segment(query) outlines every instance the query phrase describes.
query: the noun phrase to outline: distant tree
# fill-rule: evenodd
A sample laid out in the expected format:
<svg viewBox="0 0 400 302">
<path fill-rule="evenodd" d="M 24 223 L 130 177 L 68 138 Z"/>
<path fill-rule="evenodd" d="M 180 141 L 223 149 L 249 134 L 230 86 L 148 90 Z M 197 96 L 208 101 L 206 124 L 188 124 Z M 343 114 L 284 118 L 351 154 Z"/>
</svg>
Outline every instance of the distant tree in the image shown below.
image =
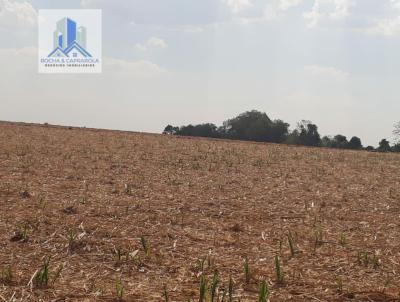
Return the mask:
<svg viewBox="0 0 400 302">
<path fill-rule="evenodd" d="M 288 136 L 284 143 L 287 144 L 294 145 L 298 145 L 300 144 L 299 139 L 299 133 L 297 129 L 294 129 Z"/>
<path fill-rule="evenodd" d="M 193 130 L 195 126 L 191 124 L 190 124 L 186 126 L 181 126 L 179 129 L 176 134 L 182 136 L 192 136 L 193 134 Z"/>
<path fill-rule="evenodd" d="M 195 125 L 190 124 L 185 126 L 178 127 L 170 125 L 166 126 L 163 133 L 168 134 L 186 136 L 194 136 L 233 139 L 263 142 L 270 142 L 292 144 L 311 146 L 320 146 L 334 148 L 344 148 L 358 150 L 363 148 L 360 138 L 354 136 L 348 141 L 346 136 L 339 134 L 333 137 L 327 136 L 321 137 L 318 131 L 318 127 L 310 121 L 304 120 L 298 123 L 296 129 L 290 132 L 289 129 L 290 125 L 279 119 L 275 120 L 271 120 L 266 113 L 255 110 L 242 113 L 235 117 L 227 120 L 219 127 L 211 123 L 206 123 Z M 395 127 L 393 133 L 398 139 L 398 144 L 391 148 L 389 142 L 385 139 L 381 141 L 378 150 L 381 151 L 394 151 L 399 152 L 400 146 L 400 121 Z M 374 150 L 373 146 L 369 146 L 365 149 L 370 151 Z"/>
<path fill-rule="evenodd" d="M 164 134 L 168 134 L 172 135 L 176 134 L 179 130 L 179 127 L 175 127 L 171 125 L 167 125 L 164 130 L 163 133 Z"/>
<path fill-rule="evenodd" d="M 334 141 L 332 137 L 328 136 L 324 136 L 321 141 L 321 146 L 330 148 L 334 146 Z"/>
<path fill-rule="evenodd" d="M 234 118 L 225 121 L 222 126 L 218 127 L 216 125 L 209 123 L 194 125 L 190 124 L 185 126 L 177 127 L 169 125 L 163 131 L 164 134 L 172 134 L 184 136 L 195 136 L 219 138 L 236 139 L 265 142 L 271 142 L 282 143 L 287 139 L 289 132 L 289 124 L 288 124 L 281 120 L 272 121 L 265 113 L 253 110 L 241 114 Z"/>
<path fill-rule="evenodd" d="M 216 125 L 210 123 L 206 123 L 206 124 L 193 125 L 183 126 L 179 128 L 176 132 L 177 135 L 186 136 L 209 137 L 211 137 L 215 138 L 219 137 L 219 134 L 218 134 Z"/>
<path fill-rule="evenodd" d="M 353 136 L 350 140 L 347 145 L 349 149 L 352 149 L 357 150 L 362 149 L 363 145 L 362 147 L 361 139 L 355 136 Z"/>
<path fill-rule="evenodd" d="M 204 124 L 196 125 L 193 130 L 193 136 L 208 137 L 216 138 L 219 137 L 216 125 L 211 123 L 208 123 Z"/>
<path fill-rule="evenodd" d="M 373 151 L 376 149 L 372 146 L 368 146 L 364 149 L 367 151 Z"/>
<path fill-rule="evenodd" d="M 397 141 L 399 141 L 400 144 L 400 122 L 398 122 L 395 126 L 395 128 L 393 132 L 394 135 Z"/>
<path fill-rule="evenodd" d="M 390 143 L 386 139 L 382 139 L 379 143 L 378 151 L 383 152 L 387 152 L 391 151 Z"/>
<path fill-rule="evenodd" d="M 324 136 L 322 139 L 322 143 L 320 144 L 324 147 L 339 148 L 345 149 L 346 148 L 351 149 L 358 150 L 363 148 L 361 141 L 361 139 L 355 136 L 350 139 L 348 142 L 346 136 L 340 134 L 333 137 L 333 138 L 329 136 Z"/>
<path fill-rule="evenodd" d="M 272 125 L 270 135 L 269 133 L 268 141 L 274 142 L 276 143 L 280 143 L 284 142 L 287 138 L 289 134 L 289 124 L 284 122 L 284 121 L 277 119 L 279 120 L 274 120 Z"/>
<path fill-rule="evenodd" d="M 400 152 L 400 143 L 398 143 L 396 144 L 392 147 L 392 152 Z"/>
<path fill-rule="evenodd" d="M 245 140 L 260 141 L 265 141 L 265 138 L 272 125 L 272 122 L 266 114 L 255 110 L 245 112 L 234 118 L 228 120 L 223 123 L 224 133 L 229 138 Z"/>
<path fill-rule="evenodd" d="M 318 132 L 318 127 L 310 121 L 309 121 L 304 120 L 299 123 L 298 122 L 297 128 L 296 130 L 292 132 L 292 135 L 291 140 L 292 140 L 294 144 L 309 146 L 320 146 L 321 144 L 321 140 L 320 135 Z"/>
<path fill-rule="evenodd" d="M 348 144 L 348 142 L 346 136 L 339 134 L 334 137 L 333 147 L 336 148 L 340 148 L 342 149 L 347 148 Z"/>
<path fill-rule="evenodd" d="M 218 134 L 220 138 L 223 138 L 230 139 L 230 136 L 229 138 L 227 130 L 224 125 L 221 126 L 219 126 L 216 131 L 217 131 Z"/>
</svg>

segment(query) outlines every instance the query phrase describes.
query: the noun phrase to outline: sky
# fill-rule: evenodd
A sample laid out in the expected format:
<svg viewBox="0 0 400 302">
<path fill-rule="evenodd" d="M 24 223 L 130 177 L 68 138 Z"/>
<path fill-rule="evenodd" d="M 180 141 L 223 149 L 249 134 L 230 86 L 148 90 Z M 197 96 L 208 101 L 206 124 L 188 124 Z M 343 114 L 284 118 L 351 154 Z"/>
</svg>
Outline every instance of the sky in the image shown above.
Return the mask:
<svg viewBox="0 0 400 302">
<path fill-rule="evenodd" d="M 245 111 L 254 109 L 266 112 L 271 119 L 282 119 L 295 127 L 297 122 L 306 119 L 317 124 L 322 135 L 360 136 L 364 145 L 377 145 L 382 138 L 392 139 L 393 126 L 400 118 L 400 0 L 120 0 L 0 0 L 0 120 L 44 123 L 160 133 L 167 124 L 179 125 L 208 122 L 218 124 Z M 99 74 L 39 74 L 37 70 L 38 29 L 38 9 L 89 9 L 102 9 L 103 45 L 103 72 Z"/>
</svg>

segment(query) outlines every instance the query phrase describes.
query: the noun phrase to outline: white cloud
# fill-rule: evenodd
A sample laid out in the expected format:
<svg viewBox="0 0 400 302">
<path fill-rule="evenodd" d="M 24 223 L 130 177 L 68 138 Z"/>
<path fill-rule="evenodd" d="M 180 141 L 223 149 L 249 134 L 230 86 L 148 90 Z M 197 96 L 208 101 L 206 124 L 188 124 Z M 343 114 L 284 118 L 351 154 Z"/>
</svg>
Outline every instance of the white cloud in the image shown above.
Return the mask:
<svg viewBox="0 0 400 302">
<path fill-rule="evenodd" d="M 304 67 L 305 72 L 310 75 L 312 76 L 319 77 L 329 77 L 337 79 L 347 79 L 350 75 L 350 74 L 344 71 L 334 67 L 326 66 L 312 65 L 308 65 Z"/>
<path fill-rule="evenodd" d="M 266 5 L 264 11 L 263 16 L 257 20 L 255 21 L 267 21 L 275 19 L 279 17 L 280 15 L 280 11 L 279 6 L 275 5 L 277 4 L 270 3 Z"/>
<path fill-rule="evenodd" d="M 310 11 L 303 14 L 304 18 L 308 19 L 309 22 L 307 26 L 311 28 L 316 26 L 321 20 L 326 19 L 335 20 L 344 18 L 350 16 L 350 8 L 355 5 L 352 0 L 315 0 L 315 1 Z"/>
<path fill-rule="evenodd" d="M 182 26 L 177 30 L 182 31 L 186 33 L 199 33 L 204 32 L 205 28 L 204 26 L 193 26 L 189 25 L 185 26 Z"/>
<path fill-rule="evenodd" d="M 135 61 L 131 61 L 109 57 L 105 57 L 103 61 L 103 74 L 109 76 L 113 77 L 117 75 L 121 75 L 129 77 L 144 78 L 144 79 L 156 77 L 166 74 L 167 70 L 152 62 L 144 60 Z M 36 60 L 37 62 L 38 49 L 35 47 L 26 47 L 22 48 L 14 48 L 0 49 L 0 65 L 2 68 L 0 71 L 0 77 L 7 73 L 12 72 L 20 76 L 23 74 L 28 76 L 32 76 L 31 73 L 37 73 L 37 67 Z"/>
<path fill-rule="evenodd" d="M 303 1 L 304 0 L 280 0 L 279 7 L 280 10 L 284 11 L 292 7 L 300 5 Z"/>
<path fill-rule="evenodd" d="M 241 24 L 245 24 L 258 23 L 267 21 L 271 21 L 285 16 L 285 12 L 290 9 L 304 3 L 305 0 L 271 0 L 266 3 L 263 1 L 261 1 L 256 4 L 252 4 L 253 7 L 251 13 L 254 13 L 251 15 L 247 14 L 246 16 L 240 16 L 239 20 Z"/>
<path fill-rule="evenodd" d="M 135 45 L 135 48 L 140 51 L 145 51 L 153 49 L 164 49 L 168 47 L 167 43 L 162 39 L 157 37 L 152 37 L 148 39 L 145 44 L 143 44 L 139 43 Z"/>
<path fill-rule="evenodd" d="M 167 48 L 167 44 L 166 43 L 163 39 L 156 37 L 152 37 L 148 39 L 147 43 L 149 47 L 160 48 L 162 49 Z"/>
<path fill-rule="evenodd" d="M 364 31 L 373 23 L 377 26 L 373 31 L 389 35 L 393 33 L 392 29 L 397 27 L 395 18 L 389 19 L 394 10 L 397 14 L 400 9 L 400 0 L 299 0 L 208 0 L 196 1 L 174 0 L 163 1 L 157 0 L 111 0 L 79 0 L 82 8 L 102 8 L 104 15 L 111 16 L 114 23 L 116 19 L 119 27 L 128 24 L 136 26 L 145 26 L 160 30 L 164 30 L 188 32 L 202 32 L 213 26 L 217 26 L 221 24 L 249 24 L 266 22 L 285 17 L 291 8 L 291 19 L 286 24 L 290 24 L 298 17 L 303 17 L 308 27 L 325 26 L 331 23 L 349 17 L 349 22 L 344 25 L 348 27 L 355 27 Z M 137 49 L 143 50 L 148 45 L 144 42 L 137 45 Z M 381 18 L 376 21 L 372 18 Z M 292 8 L 299 7 L 297 10 Z"/>
<path fill-rule="evenodd" d="M 176 92 L 181 93 L 182 87 L 182 81 L 171 81 L 172 75 L 156 64 L 146 61 L 131 61 L 112 58 L 104 58 L 103 74 L 69 74 L 45 75 L 37 73 L 37 49 L 33 48 L 13 49 L 0 49 L 0 82 L 0 89 L 2 97 L 0 104 L 0 119 L 30 122 L 46 122 L 58 124 L 88 126 L 115 129 L 126 129 L 142 131 L 161 131 L 167 122 L 166 114 L 173 111 L 169 102 L 160 102 Z M 65 90 L 65 83 L 78 88 L 73 91 Z M 188 100 L 190 92 L 184 94 L 181 99 Z M 58 93 L 64 89 L 66 93 Z"/>
<path fill-rule="evenodd" d="M 400 0 L 390 0 L 390 1 L 392 5 L 395 9 L 399 9 L 400 11 Z"/>
<path fill-rule="evenodd" d="M 198 1 L 176 0 L 145 0 L 147 1 L 139 0 L 80 0 L 80 4 L 82 8 L 95 8 L 103 10 L 103 16 L 112 16 L 117 18 L 113 21 L 124 24 L 131 24 L 151 26 L 161 26 L 165 27 L 189 25 L 198 26 L 207 25 L 216 22 L 228 21 L 231 17 L 231 12 L 221 0 L 204 0 Z M 232 2 L 233 9 L 241 9 L 247 4 L 244 4 L 253 0 L 226 0 Z"/>
<path fill-rule="evenodd" d="M 0 48 L 0 78 L 2 78 L 4 83 L 6 89 L 15 88 L 14 92 L 18 90 L 18 85 L 11 78 L 15 78 L 22 81 L 25 78 L 31 77 L 33 74 L 37 73 L 37 63 L 38 49 L 35 47 L 26 47 L 22 48 Z M 4 79 L 8 79 L 10 81 L 5 81 Z"/>
<path fill-rule="evenodd" d="M 147 47 L 145 45 L 138 43 L 135 45 L 135 49 L 141 51 L 147 51 Z"/>
<path fill-rule="evenodd" d="M 1 63 L 5 63 L 10 60 L 12 61 L 12 60 L 16 59 L 18 60 L 26 58 L 30 59 L 34 58 L 35 59 L 34 63 L 36 63 L 36 59 L 38 55 L 38 49 L 35 47 L 25 47 L 21 48 L 0 48 L 0 61 Z M 10 64 L 13 65 L 14 63 Z"/>
<path fill-rule="evenodd" d="M 400 8 L 400 0 L 390 0 L 390 4 L 391 10 L 395 12 L 395 16 L 387 18 L 381 18 L 375 21 L 375 23 L 373 26 L 366 29 L 365 32 L 369 34 L 374 34 L 388 36 L 393 36 L 399 34 L 400 34 L 400 18 L 399 14 Z"/>
<path fill-rule="evenodd" d="M 113 58 L 104 58 L 104 73 L 112 73 L 116 75 L 119 74 L 127 74 L 131 76 L 143 78 L 151 78 L 159 76 L 166 73 L 166 70 L 154 63 L 147 61 L 143 60 L 137 61 L 129 61 Z"/>
<path fill-rule="evenodd" d="M 252 6 L 252 2 L 249 0 L 222 0 L 231 10 L 232 12 L 236 14 L 249 7 Z"/>
<path fill-rule="evenodd" d="M 34 26 L 37 22 L 37 12 L 30 3 L 26 2 L 20 2 L 8 0 L 0 0 L 0 28 L 15 29 L 25 28 Z"/>
<path fill-rule="evenodd" d="M 37 58 L 38 54 L 38 48 L 34 47 L 23 47 L 25 48 L 17 49 L 15 51 L 15 55 L 18 56 L 22 55 L 23 56 L 33 57 Z"/>
<path fill-rule="evenodd" d="M 374 27 L 367 29 L 367 33 L 376 34 L 380 34 L 386 36 L 392 36 L 400 33 L 400 16 L 399 16 L 395 18 L 379 20 Z"/>
</svg>

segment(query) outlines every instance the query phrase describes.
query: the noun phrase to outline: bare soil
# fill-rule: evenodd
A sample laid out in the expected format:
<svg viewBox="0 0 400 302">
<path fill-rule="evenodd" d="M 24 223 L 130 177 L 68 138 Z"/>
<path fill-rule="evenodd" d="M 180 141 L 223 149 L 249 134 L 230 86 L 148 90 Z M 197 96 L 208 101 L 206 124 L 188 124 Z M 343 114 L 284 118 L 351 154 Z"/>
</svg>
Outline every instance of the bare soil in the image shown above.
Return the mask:
<svg viewBox="0 0 400 302">
<path fill-rule="evenodd" d="M 199 280 L 202 273 L 210 280 L 217 270 L 220 277 L 220 292 L 227 287 L 230 275 L 234 282 L 234 301 L 257 301 L 260 281 L 267 279 L 271 293 L 269 301 L 400 301 L 400 155 L 386 154 L 192 138 L 102 130 L 0 122 L 0 301 L 118 301 L 117 284 L 124 288 L 121 301 L 165 301 L 163 294 L 165 288 L 171 301 L 199 301 Z M 284 275 L 282 284 L 276 281 L 275 255 L 278 255 Z M 48 282 L 40 281 L 41 267 L 50 256 Z M 250 281 L 246 283 L 243 263 L 247 256 L 250 269 Z"/>
</svg>

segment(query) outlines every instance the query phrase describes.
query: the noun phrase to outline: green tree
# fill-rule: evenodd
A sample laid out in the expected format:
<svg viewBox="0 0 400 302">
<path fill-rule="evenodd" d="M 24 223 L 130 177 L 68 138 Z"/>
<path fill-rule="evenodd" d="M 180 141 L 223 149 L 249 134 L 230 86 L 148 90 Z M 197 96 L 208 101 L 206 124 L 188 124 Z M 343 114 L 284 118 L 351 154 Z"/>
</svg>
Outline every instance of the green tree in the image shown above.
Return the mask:
<svg viewBox="0 0 400 302">
<path fill-rule="evenodd" d="M 287 139 L 289 132 L 289 124 L 288 124 L 281 120 L 272 121 L 265 113 L 253 110 L 243 113 L 232 119 L 225 121 L 222 126 L 217 128 L 216 125 L 209 123 L 194 125 L 190 124 L 186 126 L 181 126 L 180 128 L 169 125 L 163 131 L 164 134 L 172 134 L 184 136 L 195 136 L 220 138 L 237 139 L 253 141 L 282 143 Z"/>
<path fill-rule="evenodd" d="M 390 143 L 386 139 L 382 139 L 379 143 L 378 151 L 383 152 L 387 152 L 391 151 Z"/>
<path fill-rule="evenodd" d="M 299 139 L 299 133 L 297 129 L 294 129 L 288 136 L 285 142 L 287 144 L 293 145 L 297 145 L 300 144 Z"/>
<path fill-rule="evenodd" d="M 359 150 L 363 148 L 361 141 L 361 139 L 355 136 L 353 136 L 348 143 L 347 146 L 350 149 Z"/>
<path fill-rule="evenodd" d="M 179 127 L 175 127 L 171 125 L 167 125 L 164 130 L 163 133 L 164 134 L 168 134 L 172 135 L 176 134 L 179 130 Z"/>
<path fill-rule="evenodd" d="M 392 151 L 395 152 L 400 152 L 400 143 L 395 144 L 392 148 Z"/>
<path fill-rule="evenodd" d="M 190 124 L 186 126 L 181 126 L 177 132 L 176 134 L 182 136 L 192 136 L 194 132 L 194 130 L 193 132 L 195 126 L 191 124 Z"/>
<path fill-rule="evenodd" d="M 207 124 L 192 125 L 184 126 L 180 127 L 178 131 L 176 131 L 176 135 L 187 136 L 208 137 L 212 137 L 215 138 L 219 137 L 219 134 L 218 134 L 216 125 L 209 123 L 205 123 Z"/>
<path fill-rule="evenodd" d="M 217 132 L 217 128 L 215 124 L 209 123 L 204 124 L 196 125 L 193 130 L 193 136 L 210 137 L 216 138 L 219 136 Z"/>
<path fill-rule="evenodd" d="M 269 137 L 266 139 L 271 142 L 280 143 L 284 142 L 287 138 L 289 134 L 289 124 L 284 122 L 284 121 L 278 119 L 273 122 L 272 127 L 270 131 Z"/>
<path fill-rule="evenodd" d="M 334 146 L 334 141 L 332 137 L 328 136 L 324 136 L 321 141 L 321 146 L 331 148 Z"/>
<path fill-rule="evenodd" d="M 223 123 L 224 133 L 229 138 L 244 140 L 257 141 L 266 141 L 271 131 L 273 124 L 269 117 L 264 113 L 254 110 L 245 112 L 234 118 L 228 120 Z"/>
<path fill-rule="evenodd" d="M 321 140 L 320 135 L 318 132 L 318 127 L 310 121 L 309 121 L 304 120 L 299 123 L 298 124 L 295 134 L 297 134 L 297 144 L 301 145 L 312 146 L 320 146 L 321 144 Z"/>
<path fill-rule="evenodd" d="M 348 142 L 346 136 L 339 134 L 335 136 L 334 139 L 333 147 L 336 148 L 341 148 L 343 149 L 347 147 L 348 146 Z"/>
</svg>

